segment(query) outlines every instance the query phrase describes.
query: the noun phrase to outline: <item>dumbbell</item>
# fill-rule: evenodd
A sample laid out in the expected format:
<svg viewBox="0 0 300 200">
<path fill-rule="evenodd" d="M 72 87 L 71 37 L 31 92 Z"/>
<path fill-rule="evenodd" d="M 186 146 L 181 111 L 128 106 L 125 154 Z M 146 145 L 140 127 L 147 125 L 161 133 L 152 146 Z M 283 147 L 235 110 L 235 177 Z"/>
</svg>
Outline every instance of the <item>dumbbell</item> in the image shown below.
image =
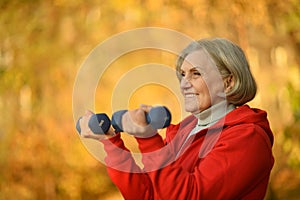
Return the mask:
<svg viewBox="0 0 300 200">
<path fill-rule="evenodd" d="M 146 118 L 146 122 L 151 125 L 153 129 L 161 129 L 166 127 L 170 125 L 171 119 L 171 114 L 169 110 L 164 106 L 158 106 L 150 109 L 149 113 L 145 113 Z M 123 132 L 122 120 L 122 116 L 129 110 L 122 110 L 115 112 L 112 116 L 112 118 L 111 123 L 114 128 L 116 132 Z"/>
<path fill-rule="evenodd" d="M 100 113 L 92 115 L 88 123 L 89 128 L 91 129 L 93 133 L 98 134 L 103 134 L 107 133 L 111 125 L 112 125 L 116 132 L 123 132 L 122 123 L 122 116 L 129 110 L 121 110 L 116 112 L 115 112 L 112 117 L 112 121 L 110 121 L 109 117 L 104 113 Z M 164 106 L 156 106 L 158 107 L 154 107 L 148 112 L 150 113 L 145 113 L 146 117 L 146 122 L 152 126 L 152 128 L 157 129 L 161 129 L 166 127 L 170 125 L 171 119 L 171 114 L 169 110 Z M 79 133 L 81 132 L 80 123 L 79 123 L 81 118 L 79 118 L 76 124 L 76 128 Z"/>
<path fill-rule="evenodd" d="M 103 134 L 107 133 L 111 125 L 111 122 L 108 116 L 104 113 L 100 113 L 92 115 L 90 119 L 89 120 L 88 125 L 92 132 L 96 134 Z M 76 124 L 76 128 L 79 133 L 81 132 L 80 123 L 79 123 L 81 118 L 80 116 Z"/>
</svg>

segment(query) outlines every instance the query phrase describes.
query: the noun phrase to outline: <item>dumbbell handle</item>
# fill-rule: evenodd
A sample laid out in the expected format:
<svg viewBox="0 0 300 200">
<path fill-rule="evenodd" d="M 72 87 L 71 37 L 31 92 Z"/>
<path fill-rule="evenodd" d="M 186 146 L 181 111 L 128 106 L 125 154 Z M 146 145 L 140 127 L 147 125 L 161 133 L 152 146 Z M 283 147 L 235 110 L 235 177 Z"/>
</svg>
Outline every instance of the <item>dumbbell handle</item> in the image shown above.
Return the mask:
<svg viewBox="0 0 300 200">
<path fill-rule="evenodd" d="M 171 119 L 171 114 L 169 110 L 164 106 L 158 106 L 150 109 L 149 113 L 146 113 L 145 111 L 146 122 L 152 126 L 152 128 L 157 129 L 165 128 L 166 127 L 170 125 Z M 113 114 L 111 123 L 114 128 L 116 132 L 123 132 L 122 120 L 122 116 L 128 111 L 126 110 L 121 110 L 119 111 L 118 111 Z"/>
<path fill-rule="evenodd" d="M 90 119 L 89 120 L 88 125 L 92 132 L 96 134 L 103 134 L 107 133 L 111 125 L 111 122 L 108 116 L 104 113 L 100 113 L 92 115 Z M 81 116 L 76 123 L 76 128 L 79 133 L 81 133 L 80 122 Z"/>
</svg>

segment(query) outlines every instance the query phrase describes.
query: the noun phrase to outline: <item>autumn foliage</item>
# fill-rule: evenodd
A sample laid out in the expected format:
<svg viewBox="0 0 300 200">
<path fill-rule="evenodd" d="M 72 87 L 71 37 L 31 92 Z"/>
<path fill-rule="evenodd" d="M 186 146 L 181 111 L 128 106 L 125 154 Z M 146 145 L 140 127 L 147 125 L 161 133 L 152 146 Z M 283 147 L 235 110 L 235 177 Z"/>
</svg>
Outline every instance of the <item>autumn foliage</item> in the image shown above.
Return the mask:
<svg viewBox="0 0 300 200">
<path fill-rule="evenodd" d="M 250 1 L 240 0 L 161 0 L 112 0 L 108 1 L 84 0 L 0 0 L 0 7 L 0 121 L 0 199 L 122 199 L 118 191 L 109 179 L 104 165 L 89 153 L 76 132 L 73 115 L 72 100 L 73 88 L 77 73 L 82 63 L 95 46 L 117 33 L 143 27 L 161 27 L 175 30 L 196 39 L 207 37 L 225 37 L 239 44 L 245 50 L 258 85 L 258 95 L 249 105 L 267 110 L 275 139 L 274 151 L 276 162 L 272 174 L 266 199 L 300 199 L 300 34 L 300 2 L 296 0 L 277 1 L 273 0 L 254 0 Z M 95 110 L 110 114 L 114 111 L 108 106 L 112 98 L 114 86 L 122 75 L 135 67 L 144 63 L 157 62 L 173 67 L 177 56 L 155 50 L 147 49 L 126 54 L 111 64 L 99 82 L 95 99 Z M 133 92 L 128 102 L 128 108 L 134 108 L 141 103 L 156 104 L 163 104 L 171 108 L 174 116 L 173 123 L 178 122 L 181 118 L 180 101 L 172 92 L 158 85 L 149 84 L 139 88 Z M 127 143 L 134 149 L 134 142 L 128 138 Z"/>
</svg>

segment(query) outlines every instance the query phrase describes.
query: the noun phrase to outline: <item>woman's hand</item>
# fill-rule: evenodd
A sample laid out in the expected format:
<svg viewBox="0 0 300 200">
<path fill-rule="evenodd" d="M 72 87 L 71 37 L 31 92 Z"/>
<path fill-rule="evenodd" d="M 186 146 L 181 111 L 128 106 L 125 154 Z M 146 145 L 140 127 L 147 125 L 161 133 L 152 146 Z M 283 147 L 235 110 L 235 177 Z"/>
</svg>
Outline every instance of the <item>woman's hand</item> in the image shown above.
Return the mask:
<svg viewBox="0 0 300 200">
<path fill-rule="evenodd" d="M 157 130 L 153 129 L 147 122 L 146 117 L 146 113 L 149 112 L 152 107 L 150 106 L 145 105 L 141 105 L 140 108 L 132 110 L 127 111 L 122 117 L 122 121 L 123 131 L 127 133 L 136 137 L 145 138 L 151 137 L 157 134 Z"/>
<path fill-rule="evenodd" d="M 111 129 L 111 126 L 106 134 L 94 134 L 91 130 L 88 125 L 88 123 L 91 117 L 94 113 L 88 110 L 84 113 L 86 114 L 81 117 L 80 122 L 79 120 L 81 130 L 80 135 L 85 138 L 90 138 L 98 140 L 106 139 L 111 137 L 115 135 L 117 135 L 116 134 L 112 128 Z"/>
</svg>

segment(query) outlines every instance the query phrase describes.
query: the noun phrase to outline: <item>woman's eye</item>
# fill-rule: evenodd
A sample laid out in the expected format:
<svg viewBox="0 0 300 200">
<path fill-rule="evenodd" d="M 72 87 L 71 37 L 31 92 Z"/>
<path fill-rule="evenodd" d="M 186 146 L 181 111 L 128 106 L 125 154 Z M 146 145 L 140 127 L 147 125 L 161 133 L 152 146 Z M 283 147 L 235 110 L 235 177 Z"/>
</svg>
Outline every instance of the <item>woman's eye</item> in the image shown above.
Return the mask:
<svg viewBox="0 0 300 200">
<path fill-rule="evenodd" d="M 195 71 L 192 73 L 193 77 L 193 78 L 197 78 L 197 77 L 201 76 L 201 73 L 197 71 Z"/>
</svg>

